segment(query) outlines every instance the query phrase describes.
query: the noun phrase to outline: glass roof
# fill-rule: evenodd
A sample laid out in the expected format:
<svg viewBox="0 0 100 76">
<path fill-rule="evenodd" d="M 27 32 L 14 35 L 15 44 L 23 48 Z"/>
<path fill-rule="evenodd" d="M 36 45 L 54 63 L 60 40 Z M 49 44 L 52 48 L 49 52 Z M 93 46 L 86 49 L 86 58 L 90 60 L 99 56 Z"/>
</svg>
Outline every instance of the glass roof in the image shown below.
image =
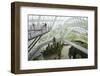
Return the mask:
<svg viewBox="0 0 100 76">
<path fill-rule="evenodd" d="M 48 26 L 45 28 L 49 29 L 48 32 L 43 35 L 42 36 L 41 38 L 36 45 L 38 45 L 38 43 L 42 43 L 42 42 L 47 40 L 47 41 L 53 38 L 54 37 L 59 38 L 57 39 L 61 38 L 65 40 L 67 39 L 67 40 L 71 41 L 75 40 L 79 40 L 83 41 L 87 43 L 88 39 L 87 36 L 88 38 L 88 17 L 76 16 L 59 16 L 43 15 L 28 15 L 28 30 L 32 30 L 33 29 L 38 30 L 36 29 L 42 28 L 43 24 L 44 25 Z"/>
</svg>

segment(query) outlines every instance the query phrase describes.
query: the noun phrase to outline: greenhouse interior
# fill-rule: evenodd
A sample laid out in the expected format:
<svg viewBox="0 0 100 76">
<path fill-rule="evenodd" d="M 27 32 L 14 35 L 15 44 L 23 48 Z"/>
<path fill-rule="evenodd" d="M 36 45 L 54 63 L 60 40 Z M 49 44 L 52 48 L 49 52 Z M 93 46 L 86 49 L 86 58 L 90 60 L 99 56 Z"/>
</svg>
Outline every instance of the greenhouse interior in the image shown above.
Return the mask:
<svg viewBox="0 0 100 76">
<path fill-rule="evenodd" d="M 79 59 L 88 58 L 88 17 L 78 16 L 64 16 L 48 15 L 39 15 L 29 14 L 28 17 L 28 59 L 29 61 L 36 60 L 48 60 L 65 59 Z"/>
</svg>

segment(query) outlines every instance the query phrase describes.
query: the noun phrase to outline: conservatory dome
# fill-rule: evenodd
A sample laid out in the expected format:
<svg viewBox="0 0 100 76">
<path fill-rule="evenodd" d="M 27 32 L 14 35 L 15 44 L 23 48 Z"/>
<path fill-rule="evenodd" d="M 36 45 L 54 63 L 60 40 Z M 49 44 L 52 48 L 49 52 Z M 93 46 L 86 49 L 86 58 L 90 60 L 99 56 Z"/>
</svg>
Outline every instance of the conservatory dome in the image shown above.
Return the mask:
<svg viewBox="0 0 100 76">
<path fill-rule="evenodd" d="M 28 20 L 28 44 L 29 60 L 32 60 L 39 59 L 37 60 L 52 58 L 56 59 L 61 58 L 71 58 L 67 56 L 64 56 L 65 51 L 68 55 L 68 50 L 65 50 L 69 48 L 69 46 L 72 47 L 72 46 L 77 49 L 83 53 L 84 53 L 84 56 L 82 55 L 81 57 L 87 57 L 88 38 L 88 17 L 74 16 L 64 16 L 48 15 L 29 15 Z M 54 51 L 57 51 L 57 48 L 59 48 L 58 51 L 61 51 L 62 52 L 60 58 L 58 54 L 59 53 L 55 53 L 54 55 L 49 54 L 51 55 L 51 57 L 43 58 L 47 56 L 43 56 L 49 53 L 46 52 L 53 52 L 55 48 L 56 50 Z M 55 42 L 54 40 L 55 38 Z M 62 50 L 59 50 L 60 49 Z"/>
</svg>

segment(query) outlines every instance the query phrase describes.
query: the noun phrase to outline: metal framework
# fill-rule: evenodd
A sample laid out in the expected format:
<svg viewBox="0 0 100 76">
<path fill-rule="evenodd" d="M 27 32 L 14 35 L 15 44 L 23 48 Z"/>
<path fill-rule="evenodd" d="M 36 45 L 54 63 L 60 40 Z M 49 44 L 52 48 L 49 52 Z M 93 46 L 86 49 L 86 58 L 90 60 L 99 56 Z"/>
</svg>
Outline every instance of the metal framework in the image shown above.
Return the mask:
<svg viewBox="0 0 100 76">
<path fill-rule="evenodd" d="M 88 27 L 84 24 L 87 23 L 87 19 L 89 18 L 85 17 L 77 17 L 67 16 L 69 17 L 65 16 L 61 16 L 49 15 L 34 15 L 30 14 L 29 16 L 28 14 L 28 42 L 30 43 L 28 47 L 28 49 L 29 55 L 28 53 L 29 59 L 32 59 L 36 56 L 40 56 L 41 54 L 39 50 L 41 47 L 41 46 L 46 45 L 51 42 L 53 41 L 49 39 L 48 41 L 43 43 L 44 44 L 39 45 L 36 47 L 34 47 L 38 41 L 39 41 L 42 36 L 49 32 L 54 28 L 65 25 L 68 25 L 66 26 L 73 28 L 69 30 L 76 31 L 76 33 L 82 34 L 80 33 L 82 32 L 86 33 L 85 37 L 87 37 L 87 29 L 83 28 L 85 27 L 83 26 Z M 84 48 L 71 42 L 67 40 L 63 41 L 67 44 L 68 44 L 75 47 L 76 48 L 87 54 L 87 49 Z"/>
</svg>

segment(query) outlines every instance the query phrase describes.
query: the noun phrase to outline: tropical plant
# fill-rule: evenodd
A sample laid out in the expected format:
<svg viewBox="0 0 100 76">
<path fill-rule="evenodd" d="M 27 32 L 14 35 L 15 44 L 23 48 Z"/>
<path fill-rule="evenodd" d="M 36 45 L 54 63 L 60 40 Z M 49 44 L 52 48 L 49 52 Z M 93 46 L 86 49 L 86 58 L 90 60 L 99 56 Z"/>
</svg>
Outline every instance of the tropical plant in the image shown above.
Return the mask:
<svg viewBox="0 0 100 76">
<path fill-rule="evenodd" d="M 52 44 L 48 44 L 48 45 L 44 51 L 43 49 L 43 53 L 42 53 L 44 57 L 44 58 L 50 56 L 55 55 L 53 54 L 57 54 L 59 59 L 60 59 L 61 55 L 61 51 L 63 47 L 63 43 L 61 41 L 57 42 L 55 36 L 53 39 L 53 43 Z"/>
</svg>

